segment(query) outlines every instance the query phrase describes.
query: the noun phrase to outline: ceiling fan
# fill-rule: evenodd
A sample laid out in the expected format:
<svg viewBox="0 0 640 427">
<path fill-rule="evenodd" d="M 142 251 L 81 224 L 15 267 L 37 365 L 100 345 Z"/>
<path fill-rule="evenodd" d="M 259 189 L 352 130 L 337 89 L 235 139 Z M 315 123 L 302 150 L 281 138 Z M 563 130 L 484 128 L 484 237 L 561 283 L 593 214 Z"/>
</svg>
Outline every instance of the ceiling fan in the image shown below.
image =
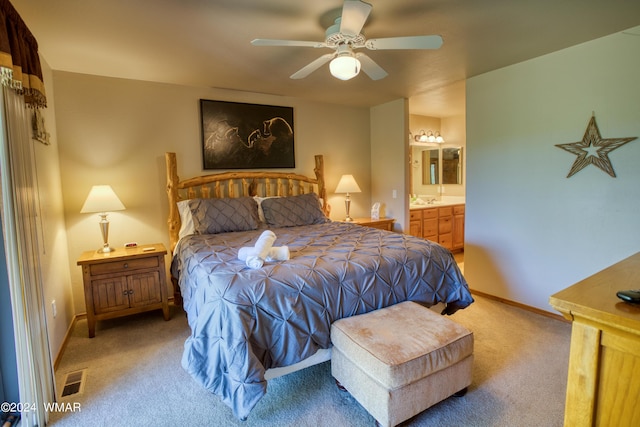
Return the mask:
<svg viewBox="0 0 640 427">
<path fill-rule="evenodd" d="M 405 49 L 439 49 L 443 42 L 441 35 L 434 35 L 399 37 L 372 39 L 366 39 L 361 31 L 372 9 L 372 5 L 359 0 L 345 0 L 341 16 L 335 19 L 335 23 L 326 30 L 325 40 L 321 42 L 269 39 L 254 39 L 251 43 L 256 46 L 283 46 L 325 48 L 334 49 L 333 53 L 324 54 L 292 75 L 290 79 L 303 79 L 330 61 L 330 71 L 333 76 L 342 80 L 348 80 L 358 75 L 361 69 L 373 80 L 380 80 L 388 75 L 386 71 L 364 53 L 355 51 L 356 49 L 365 48 L 372 50 Z"/>
</svg>

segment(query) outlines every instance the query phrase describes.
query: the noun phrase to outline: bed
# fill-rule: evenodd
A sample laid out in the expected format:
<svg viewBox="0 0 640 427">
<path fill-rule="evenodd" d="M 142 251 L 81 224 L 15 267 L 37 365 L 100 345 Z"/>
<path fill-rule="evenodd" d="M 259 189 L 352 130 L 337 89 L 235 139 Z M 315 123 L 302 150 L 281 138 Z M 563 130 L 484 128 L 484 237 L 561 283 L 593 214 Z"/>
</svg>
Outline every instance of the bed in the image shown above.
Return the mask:
<svg viewBox="0 0 640 427">
<path fill-rule="evenodd" d="M 185 343 L 182 365 L 198 383 L 221 398 L 239 419 L 244 420 L 267 390 L 267 378 L 271 372 L 325 360 L 331 347 L 330 326 L 337 319 L 364 313 L 409 300 L 429 306 L 444 304 L 443 314 L 450 314 L 471 304 L 473 300 L 465 280 L 449 251 L 435 243 L 411 236 L 338 221 L 330 221 L 324 181 L 324 164 L 322 155 L 315 156 L 315 177 L 278 172 L 225 172 L 182 180 L 178 178 L 175 153 L 166 153 L 170 243 L 172 255 L 171 271 L 176 303 L 181 303 L 186 312 L 191 332 Z M 275 248 L 288 248 L 288 258 L 265 261 L 260 268 L 251 268 L 247 262 L 239 259 L 239 250 L 253 247 L 267 229 L 275 234 Z"/>
</svg>

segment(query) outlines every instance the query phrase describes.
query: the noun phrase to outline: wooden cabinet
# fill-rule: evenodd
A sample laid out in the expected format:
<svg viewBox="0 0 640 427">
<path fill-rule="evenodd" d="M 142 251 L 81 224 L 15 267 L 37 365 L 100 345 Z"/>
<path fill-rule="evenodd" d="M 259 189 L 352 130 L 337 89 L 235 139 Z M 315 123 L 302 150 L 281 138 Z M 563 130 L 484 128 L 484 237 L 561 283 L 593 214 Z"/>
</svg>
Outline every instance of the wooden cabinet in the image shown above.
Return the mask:
<svg viewBox="0 0 640 427">
<path fill-rule="evenodd" d="M 429 240 L 437 241 L 438 237 L 438 208 L 432 208 L 428 209 L 422 209 L 422 237 Z"/>
<path fill-rule="evenodd" d="M 423 222 L 422 218 L 423 218 L 422 214 L 423 210 L 421 209 L 419 210 L 410 210 L 409 234 L 416 237 L 422 237 L 422 230 Z"/>
<path fill-rule="evenodd" d="M 465 204 L 454 205 L 414 209 L 410 210 L 410 221 L 409 234 L 417 237 L 421 237 L 436 242 L 450 250 L 460 250 L 464 248 L 464 226 Z"/>
<path fill-rule="evenodd" d="M 640 288 L 638 281 L 640 274 L 640 252 L 605 269 L 550 297 L 550 304 L 572 322 L 572 331 L 566 396 L 564 425 L 573 427 L 590 426 L 625 426 L 640 425 L 640 374 L 640 305 L 623 302 L 615 296 L 617 291 Z"/>
<path fill-rule="evenodd" d="M 465 205 L 454 205 L 453 208 L 453 219 L 452 242 L 452 250 L 464 249 L 464 238 L 465 216 Z"/>
<path fill-rule="evenodd" d="M 393 231 L 393 225 L 394 219 L 390 218 L 381 218 L 376 220 L 369 218 L 356 218 L 351 222 L 361 225 L 370 227 L 389 231 Z"/>
<path fill-rule="evenodd" d="M 169 320 L 168 297 L 165 266 L 165 257 L 167 250 L 161 243 L 132 248 L 118 248 L 112 252 L 104 254 L 93 251 L 84 252 L 76 263 L 82 267 L 89 337 L 95 337 L 95 321 L 124 316 L 151 310 L 162 309 L 165 320 Z"/>
<path fill-rule="evenodd" d="M 438 243 L 448 249 L 452 249 L 452 242 L 453 220 L 453 208 L 454 207 L 450 206 L 445 207 L 438 207 Z"/>
</svg>

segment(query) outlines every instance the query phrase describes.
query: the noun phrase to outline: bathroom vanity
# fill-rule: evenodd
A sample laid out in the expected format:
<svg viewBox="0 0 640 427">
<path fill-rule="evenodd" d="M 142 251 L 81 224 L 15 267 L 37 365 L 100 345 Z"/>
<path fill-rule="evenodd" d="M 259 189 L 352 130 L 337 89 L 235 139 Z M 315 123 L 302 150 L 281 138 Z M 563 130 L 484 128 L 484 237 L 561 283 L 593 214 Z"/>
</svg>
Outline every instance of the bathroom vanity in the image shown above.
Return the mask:
<svg viewBox="0 0 640 427">
<path fill-rule="evenodd" d="M 410 211 L 409 234 L 417 237 L 421 237 L 438 243 L 450 250 L 455 251 L 464 249 L 464 237 L 465 205 L 461 203 L 434 202 L 433 204 L 417 205 L 410 205 Z"/>
</svg>

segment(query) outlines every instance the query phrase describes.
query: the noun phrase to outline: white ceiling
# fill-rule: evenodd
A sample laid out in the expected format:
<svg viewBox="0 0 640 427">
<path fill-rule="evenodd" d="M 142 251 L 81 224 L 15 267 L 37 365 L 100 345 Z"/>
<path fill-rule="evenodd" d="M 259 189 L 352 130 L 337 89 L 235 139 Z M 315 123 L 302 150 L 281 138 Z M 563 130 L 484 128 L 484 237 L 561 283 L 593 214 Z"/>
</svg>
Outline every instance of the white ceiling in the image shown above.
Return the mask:
<svg viewBox="0 0 640 427">
<path fill-rule="evenodd" d="M 290 80 L 289 76 L 319 56 L 330 51 L 303 47 L 257 47 L 250 44 L 253 38 L 266 38 L 323 41 L 325 30 L 342 7 L 342 0 L 311 1 L 307 0 L 58 0 L 52 1 L 10 0 L 38 40 L 40 52 L 53 70 L 57 70 L 194 86 L 212 87 L 296 97 L 325 102 L 357 106 L 372 106 L 403 97 L 410 98 L 412 113 L 440 117 L 458 114 L 464 107 L 464 79 L 603 36 L 640 25 L 640 0 L 368 0 L 374 8 L 363 31 L 368 38 L 437 34 L 442 35 L 445 44 L 437 51 L 367 51 L 368 55 L 390 74 L 384 80 L 372 81 L 363 73 L 349 81 L 340 81 L 330 76 L 327 64 L 303 80 Z"/>
</svg>

